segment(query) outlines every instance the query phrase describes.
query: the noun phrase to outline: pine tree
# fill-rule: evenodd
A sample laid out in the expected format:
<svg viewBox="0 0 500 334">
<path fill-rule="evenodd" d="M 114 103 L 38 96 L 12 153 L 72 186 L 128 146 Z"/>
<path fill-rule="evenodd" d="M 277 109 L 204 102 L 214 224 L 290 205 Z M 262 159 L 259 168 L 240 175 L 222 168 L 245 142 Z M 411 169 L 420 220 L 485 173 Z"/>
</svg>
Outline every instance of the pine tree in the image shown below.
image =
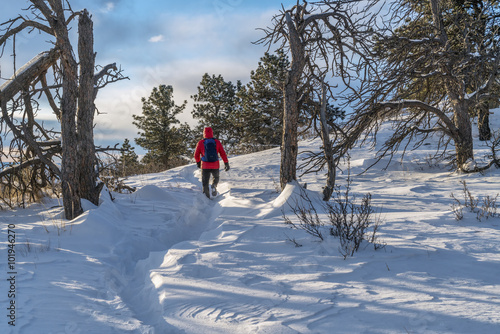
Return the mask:
<svg viewBox="0 0 500 334">
<path fill-rule="evenodd" d="M 491 24 L 491 20 L 498 20 L 487 13 L 491 10 L 486 8 L 494 5 L 493 14 L 498 10 L 498 4 L 493 1 L 471 0 L 453 0 L 439 4 L 439 7 L 447 9 L 443 13 L 443 28 L 446 32 L 449 46 L 448 47 L 455 52 L 457 57 L 464 58 L 462 67 L 470 73 L 462 74 L 468 77 L 465 89 L 470 95 L 484 84 L 484 80 L 495 67 L 494 60 L 491 56 L 492 52 L 496 47 L 496 36 L 498 32 L 498 24 Z M 413 10 L 420 15 L 419 19 L 410 21 L 399 28 L 399 34 L 408 38 L 427 38 L 435 31 L 422 29 L 423 25 L 431 25 L 433 18 L 428 1 L 410 0 Z M 492 83 L 487 98 L 470 102 L 468 108 L 471 116 L 478 118 L 479 140 L 489 140 L 491 136 L 491 131 L 489 127 L 489 105 L 498 100 L 498 84 Z M 446 94 L 444 81 L 429 76 L 426 80 L 416 80 L 413 84 L 408 86 L 408 90 L 413 89 L 416 98 L 424 100 L 429 98 L 433 99 Z M 473 53 L 476 57 L 472 61 L 468 59 Z M 397 48 L 391 52 L 399 52 Z"/>
<path fill-rule="evenodd" d="M 179 126 L 180 121 L 175 117 L 185 109 L 187 103 L 186 101 L 180 106 L 175 105 L 173 98 L 173 86 L 161 85 L 158 88 L 154 88 L 149 98 L 142 98 L 143 107 L 142 110 L 142 116 L 133 115 L 134 120 L 133 124 L 143 131 L 137 133 L 141 136 L 135 139 L 136 143 L 148 151 L 142 161 L 147 164 L 157 165 L 161 168 L 166 169 L 181 165 L 185 160 L 183 157 L 187 150 L 184 139 L 183 132 Z"/>
<path fill-rule="evenodd" d="M 394 3 L 390 22 L 385 26 L 398 28 L 378 37 L 377 46 L 372 64 L 377 63 L 377 67 L 363 84 L 356 98 L 359 102 L 350 125 L 349 146 L 355 142 L 352 138 L 361 138 L 366 134 L 375 135 L 382 121 L 392 120 L 394 132 L 379 152 L 379 158 L 394 153 L 400 148 L 406 150 L 424 144 L 427 138 L 432 135 L 439 140 L 438 157 L 445 156 L 448 144 L 452 143 L 455 149 L 454 164 L 463 172 L 476 172 L 490 167 L 494 160 L 480 168 L 474 163 L 474 154 L 471 115 L 471 110 L 491 98 L 496 84 L 500 53 L 496 42 L 498 34 L 498 4 L 494 1 L 469 1 L 453 0 L 439 1 L 399 0 Z M 482 5 L 480 10 L 474 9 L 474 3 Z"/>
<path fill-rule="evenodd" d="M 230 147 L 235 145 L 239 140 L 242 123 L 240 117 L 240 102 L 237 93 L 242 87 L 240 80 L 235 86 L 231 81 L 226 82 L 222 76 L 209 75 L 205 72 L 198 88 L 198 93 L 192 96 L 195 102 L 192 114 L 193 118 L 200 121 L 200 125 L 198 132 L 202 130 L 203 127 L 208 126 L 212 127 L 215 137 L 223 141 Z"/>
<path fill-rule="evenodd" d="M 241 138 L 243 145 L 253 151 L 279 146 L 281 146 L 283 117 L 283 86 L 289 64 L 288 57 L 281 51 L 274 55 L 267 53 L 261 58 L 256 70 L 251 72 L 251 80 L 238 94 L 242 101 L 242 117 L 245 124 L 243 138 Z"/>
<path fill-rule="evenodd" d="M 118 158 L 118 162 L 117 166 L 119 175 L 123 177 L 130 175 L 133 175 L 139 166 L 138 156 L 135 152 L 128 139 L 125 139 L 123 144 L 122 144 L 120 157 Z"/>
</svg>

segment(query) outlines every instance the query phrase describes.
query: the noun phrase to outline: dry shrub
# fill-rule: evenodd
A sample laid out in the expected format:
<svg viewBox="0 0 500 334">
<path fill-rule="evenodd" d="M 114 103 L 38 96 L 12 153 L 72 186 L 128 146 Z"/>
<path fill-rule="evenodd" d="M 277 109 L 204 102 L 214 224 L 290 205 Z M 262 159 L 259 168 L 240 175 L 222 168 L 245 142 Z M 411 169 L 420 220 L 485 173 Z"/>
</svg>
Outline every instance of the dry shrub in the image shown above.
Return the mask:
<svg viewBox="0 0 500 334">
<path fill-rule="evenodd" d="M 295 223 L 283 213 L 283 218 L 286 224 L 295 229 L 301 229 L 323 241 L 325 240 L 324 235 L 326 227 L 329 227 L 329 233 L 333 236 L 338 238 L 340 242 L 339 252 L 343 255 L 344 259 L 358 251 L 363 242 L 366 241 L 374 245 L 375 250 L 384 246 L 377 242 L 377 234 L 380 224 L 380 220 L 371 204 L 371 194 L 365 194 L 358 204 L 356 197 L 350 194 L 351 181 L 350 176 L 343 192 L 340 187 L 337 187 L 333 199 L 322 206 L 329 221 L 325 223 L 321 219 L 316 209 L 306 191 L 301 188 L 300 199 L 295 201 L 292 206 L 288 203 L 299 223 Z"/>
</svg>

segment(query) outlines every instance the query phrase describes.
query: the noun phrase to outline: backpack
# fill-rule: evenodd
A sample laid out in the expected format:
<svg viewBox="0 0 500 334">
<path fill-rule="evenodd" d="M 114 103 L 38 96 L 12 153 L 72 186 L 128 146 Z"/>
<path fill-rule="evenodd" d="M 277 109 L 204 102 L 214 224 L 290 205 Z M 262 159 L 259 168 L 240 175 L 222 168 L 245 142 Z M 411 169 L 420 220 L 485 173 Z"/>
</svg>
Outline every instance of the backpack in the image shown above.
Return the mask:
<svg viewBox="0 0 500 334">
<path fill-rule="evenodd" d="M 216 142 L 214 138 L 204 139 L 204 155 L 201 160 L 207 162 L 214 162 L 219 160 L 216 146 Z"/>
</svg>

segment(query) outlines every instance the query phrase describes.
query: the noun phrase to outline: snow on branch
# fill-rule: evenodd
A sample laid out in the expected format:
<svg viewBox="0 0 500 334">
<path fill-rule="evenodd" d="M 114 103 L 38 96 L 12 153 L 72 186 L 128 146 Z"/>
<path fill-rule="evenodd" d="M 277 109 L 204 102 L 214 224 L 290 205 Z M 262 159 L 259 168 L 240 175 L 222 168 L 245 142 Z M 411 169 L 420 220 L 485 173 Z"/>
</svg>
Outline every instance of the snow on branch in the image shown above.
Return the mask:
<svg viewBox="0 0 500 334">
<path fill-rule="evenodd" d="M 0 87 L 0 100 L 8 100 L 14 97 L 20 90 L 39 76 L 55 63 L 59 57 L 58 49 L 52 49 L 52 50 L 40 53 L 23 66 L 6 82 Z"/>
<path fill-rule="evenodd" d="M 393 101 L 381 102 L 377 104 L 380 108 L 399 109 L 404 109 L 413 107 L 421 109 L 431 113 L 435 115 L 451 129 L 456 129 L 451 119 L 441 110 L 422 101 L 418 100 L 401 100 L 399 101 Z"/>
</svg>

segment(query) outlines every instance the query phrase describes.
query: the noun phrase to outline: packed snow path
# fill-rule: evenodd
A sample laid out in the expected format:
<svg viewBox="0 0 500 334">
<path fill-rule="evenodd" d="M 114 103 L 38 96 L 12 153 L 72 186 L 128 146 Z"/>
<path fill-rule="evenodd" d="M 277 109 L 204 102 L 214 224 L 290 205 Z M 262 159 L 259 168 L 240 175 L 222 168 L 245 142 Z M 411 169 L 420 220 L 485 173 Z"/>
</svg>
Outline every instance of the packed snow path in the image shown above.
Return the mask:
<svg viewBox="0 0 500 334">
<path fill-rule="evenodd" d="M 180 333 L 496 333 L 500 327 L 500 220 L 496 218 L 478 222 L 472 213 L 457 223 L 450 209 L 450 193 L 460 196 L 460 180 L 466 179 L 472 192 L 483 195 L 498 193 L 500 173 L 494 169 L 485 175 L 465 176 L 448 172 L 441 166 L 429 166 L 424 163 L 427 152 L 416 152 L 410 164 L 392 163 L 386 170 L 374 169 L 362 175 L 355 175 L 372 162 L 364 150 L 352 154 L 353 191 L 358 197 L 371 191 L 374 205 L 381 213 L 380 239 L 388 245 L 377 252 L 370 245 L 346 260 L 339 254 L 337 241 L 331 237 L 321 243 L 303 231 L 290 229 L 283 224 L 283 212 L 293 218 L 287 203 L 293 203 L 299 189 L 294 184 L 280 194 L 275 190 L 279 169 L 279 149 L 255 154 L 230 158 L 231 171 L 221 172 L 220 197 L 210 201 L 201 193 L 200 174 L 194 164 L 162 173 L 136 176 L 127 181 L 139 190 L 132 194 L 113 194 L 114 200 L 104 193 L 99 208 L 87 203 L 85 214 L 70 223 L 61 218 L 61 208 L 51 201 L 22 210 L 0 212 L 2 226 L 1 245 L 3 275 L 7 275 L 8 225 L 14 223 L 16 234 L 16 327 L 9 326 L 7 316 L 0 324 L 0 333 L 140 333 L 147 334 Z M 314 199 L 324 182 L 323 175 L 308 175 L 301 180 L 308 183 L 308 194 Z M 0 288 L 0 304 L 9 305 L 8 281 L 2 278 Z M 303 149 L 315 149 L 319 142 L 303 142 Z M 340 174 L 338 182 L 345 185 L 345 175 Z M 302 247 L 297 247 L 289 240 L 295 240 Z"/>
</svg>

